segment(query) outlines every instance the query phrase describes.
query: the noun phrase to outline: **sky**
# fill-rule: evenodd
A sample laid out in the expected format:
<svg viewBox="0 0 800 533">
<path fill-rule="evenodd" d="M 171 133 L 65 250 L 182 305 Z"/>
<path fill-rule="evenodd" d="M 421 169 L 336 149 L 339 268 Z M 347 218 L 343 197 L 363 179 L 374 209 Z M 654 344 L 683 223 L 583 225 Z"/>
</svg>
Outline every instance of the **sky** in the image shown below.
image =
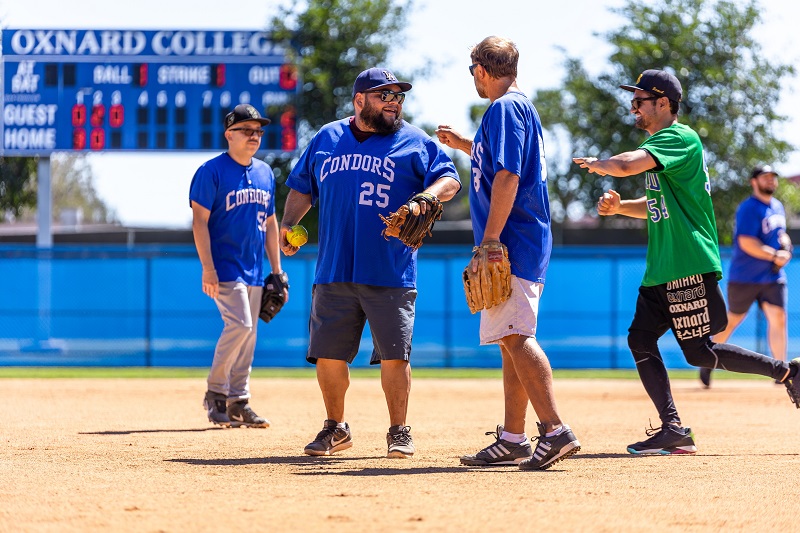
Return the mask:
<svg viewBox="0 0 800 533">
<path fill-rule="evenodd" d="M 607 8 L 623 5 L 622 0 L 573 0 L 566 2 L 547 0 L 493 0 L 418 0 L 409 13 L 406 33 L 397 39 L 386 66 L 393 70 L 409 72 L 431 60 L 435 66 L 427 80 L 417 79 L 403 107 L 420 122 L 451 125 L 472 137 L 467 108 L 478 101 L 468 70 L 470 48 L 488 35 L 501 35 L 514 40 L 520 51 L 518 86 L 531 97 L 536 90 L 557 87 L 563 79 L 563 54 L 581 58 L 591 75 L 606 71 L 611 49 L 600 36 L 625 22 Z M 104 0 L 0 0 L 0 25 L 4 28 L 93 29 L 173 29 L 262 30 L 281 2 L 273 0 L 238 0 L 234 3 L 210 0 L 137 0 L 129 3 Z M 216 153 L 151 154 L 147 155 L 111 153 L 89 155 L 95 187 L 101 199 L 114 210 L 123 225 L 135 227 L 189 228 L 192 224 L 187 192 L 196 167 Z M 786 0 L 760 0 L 763 21 L 754 32 L 768 60 L 797 65 L 800 54 L 800 37 L 796 32 L 795 7 Z M 795 79 L 783 90 L 778 111 L 790 119 L 777 133 L 790 142 L 800 146 L 800 106 L 793 105 Z M 800 174 L 800 151 L 776 169 L 786 175 Z"/>
</svg>

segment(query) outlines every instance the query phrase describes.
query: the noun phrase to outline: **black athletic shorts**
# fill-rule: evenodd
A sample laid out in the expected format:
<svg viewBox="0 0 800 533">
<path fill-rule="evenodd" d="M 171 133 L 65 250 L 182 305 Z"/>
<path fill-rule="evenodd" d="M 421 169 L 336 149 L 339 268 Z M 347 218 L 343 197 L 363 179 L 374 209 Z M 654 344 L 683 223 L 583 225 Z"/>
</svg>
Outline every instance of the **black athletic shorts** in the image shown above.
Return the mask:
<svg viewBox="0 0 800 533">
<path fill-rule="evenodd" d="M 637 330 L 653 333 L 659 338 L 670 328 L 681 346 L 688 342 L 697 343 L 696 339 L 704 339 L 724 330 L 727 325 L 727 313 L 725 303 L 714 272 L 691 276 L 660 285 L 648 287 L 640 287 L 635 314 L 629 331 Z"/>
<path fill-rule="evenodd" d="M 416 289 L 388 287 L 350 283 L 315 284 L 312 290 L 312 307 L 309 326 L 310 337 L 307 361 L 314 364 L 319 358 L 343 360 L 351 364 L 358 352 L 365 322 L 369 321 L 373 349 L 370 364 L 378 364 L 383 360 L 409 360 L 410 356 L 415 312 Z"/>
<path fill-rule="evenodd" d="M 728 307 L 731 313 L 738 314 L 746 314 L 754 301 L 757 301 L 761 308 L 763 303 L 768 303 L 786 309 L 788 298 L 788 292 L 787 285 L 783 283 L 755 284 L 749 283 L 729 282 L 727 287 L 728 303 Z"/>
</svg>

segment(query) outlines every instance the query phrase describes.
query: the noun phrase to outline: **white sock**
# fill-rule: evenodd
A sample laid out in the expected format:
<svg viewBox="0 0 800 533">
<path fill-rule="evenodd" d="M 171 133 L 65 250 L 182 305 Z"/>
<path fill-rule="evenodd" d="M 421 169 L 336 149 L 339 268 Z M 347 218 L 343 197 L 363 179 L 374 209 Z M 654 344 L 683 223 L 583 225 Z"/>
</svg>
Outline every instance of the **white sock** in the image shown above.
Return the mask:
<svg viewBox="0 0 800 533">
<path fill-rule="evenodd" d="M 563 431 L 565 426 L 563 425 L 552 431 L 545 434 L 546 437 L 553 437 L 558 435 Z"/>
<path fill-rule="evenodd" d="M 506 431 L 503 431 L 500 436 L 500 439 L 513 443 L 520 444 L 527 441 L 528 439 L 525 433 L 518 434 L 514 433 L 510 433 Z"/>
</svg>

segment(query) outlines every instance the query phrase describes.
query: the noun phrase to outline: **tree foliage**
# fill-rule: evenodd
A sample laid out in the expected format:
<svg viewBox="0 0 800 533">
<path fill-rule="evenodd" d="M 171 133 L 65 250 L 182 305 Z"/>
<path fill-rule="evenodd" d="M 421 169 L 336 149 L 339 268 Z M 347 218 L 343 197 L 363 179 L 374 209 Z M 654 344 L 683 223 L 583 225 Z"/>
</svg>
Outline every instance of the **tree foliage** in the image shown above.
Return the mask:
<svg viewBox="0 0 800 533">
<path fill-rule="evenodd" d="M 7 218 L 17 219 L 27 209 L 35 209 L 37 192 L 34 179 L 37 163 L 35 158 L 3 157 L 0 161 L 0 212 Z"/>
<path fill-rule="evenodd" d="M 363 70 L 377 66 L 388 66 L 386 61 L 391 48 L 401 43 L 407 20 L 406 16 L 412 5 L 411 0 L 309 0 L 283 5 L 267 26 L 274 39 L 291 44 L 290 53 L 299 70 L 301 89 L 296 105 L 297 109 L 298 144 L 302 150 L 321 126 L 352 114 L 352 88 L 356 77 Z M 283 185 L 295 161 L 291 158 L 273 156 L 266 159 L 275 172 L 278 183 L 276 205 L 282 209 L 288 188 Z M 316 211 L 312 210 L 302 222 L 316 239 Z M 410 76 L 404 75 L 391 68 L 398 77 L 410 80 Z"/>
<path fill-rule="evenodd" d="M 565 58 L 566 74 L 560 89 L 538 91 L 534 99 L 544 124 L 552 135 L 568 143 L 572 155 L 606 157 L 637 148 L 647 134 L 634 128 L 630 107 L 631 93 L 619 89 L 619 84 L 631 84 L 643 70 L 654 68 L 672 71 L 682 83 L 684 95 L 678 120 L 697 131 L 703 143 L 711 178 L 713 198 L 721 240 L 729 243 L 736 205 L 750 193 L 749 172 L 756 163 L 782 163 L 793 148 L 789 143 L 776 137 L 775 127 L 787 119 L 775 111 L 784 77 L 794 75 L 793 66 L 771 63 L 761 56 L 761 48 L 754 35 L 760 20 L 758 3 L 754 0 L 745 3 L 722 0 L 665 0 L 645 4 L 630 0 L 623 6 L 613 10 L 628 20 L 625 25 L 605 35 L 615 50 L 610 57 L 610 71 L 595 77 L 588 75 L 580 59 Z M 643 179 L 615 179 L 588 174 L 564 157 L 551 168 L 551 194 L 554 205 L 564 208 L 577 204 L 590 212 L 604 190 L 613 187 L 626 198 L 644 195 Z"/>
<path fill-rule="evenodd" d="M 82 220 L 94 223 L 113 223 L 117 221 L 115 215 L 98 196 L 94 188 L 92 170 L 84 156 L 75 154 L 57 153 L 51 157 L 52 220 L 58 221 L 67 210 L 72 210 Z M 35 221 L 37 207 L 38 181 L 38 167 L 36 158 L 26 157 L 0 158 L 0 211 L 5 214 L 5 218 L 17 221 Z"/>
<path fill-rule="evenodd" d="M 68 210 L 75 212 L 80 220 L 91 223 L 113 223 L 117 221 L 115 213 L 108 208 L 95 191 L 91 166 L 82 155 L 59 153 L 51 158 L 51 170 L 53 205 L 53 220 L 61 220 Z"/>
</svg>

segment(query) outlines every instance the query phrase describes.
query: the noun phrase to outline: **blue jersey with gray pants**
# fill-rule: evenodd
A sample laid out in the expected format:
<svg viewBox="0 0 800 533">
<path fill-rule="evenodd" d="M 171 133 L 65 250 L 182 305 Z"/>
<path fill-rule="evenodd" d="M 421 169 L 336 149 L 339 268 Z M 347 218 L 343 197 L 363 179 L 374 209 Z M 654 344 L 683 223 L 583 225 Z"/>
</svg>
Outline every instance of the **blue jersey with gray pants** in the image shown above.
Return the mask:
<svg viewBox="0 0 800 533">
<path fill-rule="evenodd" d="M 226 152 L 203 164 L 196 172 L 190 188 L 190 200 L 210 210 L 208 227 L 212 257 L 219 281 L 219 295 L 215 300 L 224 324 L 222 333 L 217 343 L 211 368 L 207 381 L 209 391 L 227 396 L 229 403 L 249 398 L 249 375 L 254 356 L 258 320 L 264 275 L 265 221 L 274 214 L 275 179 L 271 167 L 256 158 L 247 166 L 239 164 Z"/>
<path fill-rule="evenodd" d="M 250 286 L 240 282 L 219 282 L 219 295 L 215 300 L 224 324 L 223 330 L 217 343 L 208 379 L 208 390 L 214 392 L 226 395 L 229 402 L 250 399 L 249 381 L 257 336 L 257 326 L 263 286 Z"/>
</svg>

